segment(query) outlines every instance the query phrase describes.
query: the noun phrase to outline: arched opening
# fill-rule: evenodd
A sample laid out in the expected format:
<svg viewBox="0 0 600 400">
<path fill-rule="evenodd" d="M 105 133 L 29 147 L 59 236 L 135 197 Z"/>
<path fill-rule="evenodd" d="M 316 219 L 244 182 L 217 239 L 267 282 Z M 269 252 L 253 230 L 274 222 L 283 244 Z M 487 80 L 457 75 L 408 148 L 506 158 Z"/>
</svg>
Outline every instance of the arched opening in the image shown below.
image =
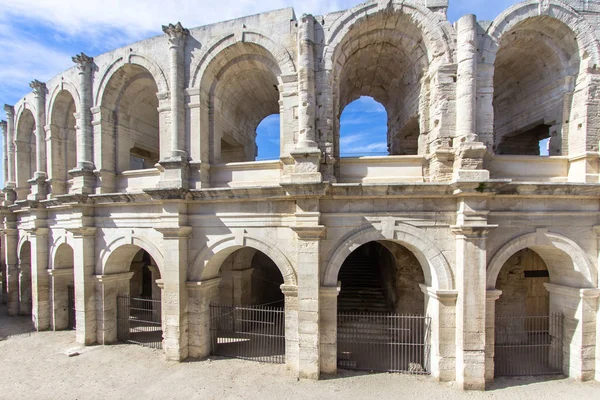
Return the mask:
<svg viewBox="0 0 600 400">
<path fill-rule="evenodd" d="M 545 262 L 533 249 L 526 248 L 517 252 L 506 261 L 498 275 L 496 289 L 503 291 L 495 306 L 495 349 L 494 356 L 495 376 L 558 374 L 562 373 L 562 318 L 550 315 L 550 297 L 545 285 L 550 282 L 549 272 Z"/>
<path fill-rule="evenodd" d="M 369 156 L 377 156 L 388 155 L 387 126 L 387 113 L 384 106 L 371 97 L 363 96 L 344 107 L 340 119 L 340 157 L 346 157 Z M 417 144 L 415 136 L 415 145 Z"/>
<path fill-rule="evenodd" d="M 390 155 L 414 155 L 426 151 L 418 145 L 421 131 L 419 116 L 426 115 L 425 102 L 420 102 L 423 80 L 428 68 L 428 57 L 425 42 L 420 29 L 411 20 L 409 15 L 387 9 L 358 20 L 336 48 L 333 57 L 333 99 L 334 113 L 337 117 L 334 121 L 334 155 L 337 159 L 340 155 L 340 121 L 341 113 L 349 104 L 363 96 L 369 96 L 382 105 L 387 113 L 387 147 Z"/>
<path fill-rule="evenodd" d="M 338 368 L 395 372 L 427 373 L 429 369 L 428 349 L 429 345 L 429 321 L 425 314 L 425 298 L 420 286 L 426 283 L 422 267 L 413 253 L 405 247 L 392 241 L 367 242 L 352 252 L 342 264 L 338 277 L 341 284 L 341 290 L 338 297 L 338 351 Z"/>
<path fill-rule="evenodd" d="M 261 121 L 256 129 L 257 161 L 275 160 L 280 158 L 280 125 L 281 123 L 279 114 L 272 114 Z"/>
<path fill-rule="evenodd" d="M 19 315 L 32 315 L 32 288 L 31 265 L 31 245 L 29 241 L 27 241 L 22 244 L 20 252 L 19 251 L 18 278 L 19 289 L 18 291 Z"/>
<path fill-rule="evenodd" d="M 263 47 L 252 43 L 236 43 L 222 51 L 209 64 L 202 78 L 200 97 L 207 99 L 207 104 L 203 104 L 203 119 L 209 123 L 206 129 L 209 133 L 208 141 L 210 162 L 215 164 L 237 162 L 254 161 L 257 156 L 256 132 L 260 122 L 267 117 L 280 112 L 279 78 L 281 71 L 274 56 Z"/>
<path fill-rule="evenodd" d="M 16 152 L 16 181 L 17 186 L 16 191 L 18 200 L 25 200 L 30 191 L 30 185 L 28 181 L 33 178 L 35 172 L 37 167 L 36 162 L 36 123 L 32 112 L 28 109 L 24 109 L 17 123 L 16 138 L 15 142 Z"/>
<path fill-rule="evenodd" d="M 135 64 L 128 64 L 121 67 L 112 75 L 104 92 L 102 104 L 112 115 L 112 123 L 116 138 L 115 171 L 119 173 L 130 170 L 152 169 L 159 159 L 161 146 L 159 133 L 160 127 L 160 121 L 158 108 L 159 104 L 157 94 L 158 90 L 156 82 L 151 73 L 143 67 Z"/>
<path fill-rule="evenodd" d="M 57 248 L 53 263 L 53 268 L 49 270 L 50 280 L 51 326 L 53 330 L 76 329 L 75 289 L 74 291 L 74 256 L 72 247 L 64 243 Z"/>
<path fill-rule="evenodd" d="M 550 17 L 530 17 L 502 35 L 495 60 L 493 108 L 494 112 L 495 150 L 497 154 L 530 155 L 548 155 L 553 156 L 566 154 L 568 139 L 567 134 L 571 111 L 571 100 L 575 87 L 580 62 L 578 45 L 573 31 L 562 22 Z"/>
<path fill-rule="evenodd" d="M 284 296 L 280 288 L 284 281 L 282 274 L 275 263 L 265 253 L 249 247 L 244 247 L 233 252 L 223 262 L 220 269 L 221 279 L 218 290 L 218 296 L 211 306 L 212 353 L 216 355 L 240 358 L 262 362 L 285 363 L 285 329 Z"/>
<path fill-rule="evenodd" d="M 76 127 L 76 122 L 75 118 L 76 108 L 74 99 L 70 92 L 66 90 L 62 90 L 55 99 L 51 113 L 50 120 L 51 152 L 48 162 L 50 169 L 49 177 L 53 195 L 67 194 L 69 190 L 69 178 L 68 171 L 77 168 Z"/>
</svg>

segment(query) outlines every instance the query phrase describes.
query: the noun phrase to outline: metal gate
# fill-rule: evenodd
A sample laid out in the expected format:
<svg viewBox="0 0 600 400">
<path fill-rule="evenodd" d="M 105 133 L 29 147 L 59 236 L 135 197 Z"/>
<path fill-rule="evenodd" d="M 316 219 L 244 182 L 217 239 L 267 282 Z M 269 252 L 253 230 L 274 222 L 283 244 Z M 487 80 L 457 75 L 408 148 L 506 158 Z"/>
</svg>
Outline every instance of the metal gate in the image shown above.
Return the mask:
<svg viewBox="0 0 600 400">
<path fill-rule="evenodd" d="M 562 363 L 563 359 L 563 316 L 559 314 L 555 314 L 548 316 L 497 316 L 495 322 L 495 376 L 551 375 L 563 373 Z"/>
<path fill-rule="evenodd" d="M 67 287 L 68 295 L 68 329 L 76 330 L 76 315 L 74 286 L 70 285 Z"/>
<path fill-rule="evenodd" d="M 430 317 L 377 313 L 354 313 L 338 312 L 337 339 L 338 367 L 344 369 L 391 372 L 399 372 L 415 374 L 429 374 L 430 336 Z"/>
<path fill-rule="evenodd" d="M 118 296 L 117 301 L 117 336 L 120 341 L 138 344 L 148 347 L 162 349 L 161 300 L 157 300 L 146 298 L 134 298 L 127 296 Z"/>
<path fill-rule="evenodd" d="M 211 326 L 210 324 L 212 354 L 226 357 L 230 357 L 262 362 L 281 364 L 285 363 L 285 316 L 284 309 L 280 307 L 258 306 L 233 306 L 213 304 L 210 308 Z"/>
</svg>

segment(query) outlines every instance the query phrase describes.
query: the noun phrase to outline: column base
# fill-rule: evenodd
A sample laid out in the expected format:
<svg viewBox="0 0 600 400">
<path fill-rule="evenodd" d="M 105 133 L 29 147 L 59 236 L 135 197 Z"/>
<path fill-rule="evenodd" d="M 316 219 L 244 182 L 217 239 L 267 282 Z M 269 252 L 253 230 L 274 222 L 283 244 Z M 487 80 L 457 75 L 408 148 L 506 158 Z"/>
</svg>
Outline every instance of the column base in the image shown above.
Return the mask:
<svg viewBox="0 0 600 400">
<path fill-rule="evenodd" d="M 72 179 L 72 183 L 68 193 L 72 194 L 94 194 L 97 182 L 97 178 L 93 170 L 94 169 L 80 168 L 76 168 L 67 172 Z"/>
<path fill-rule="evenodd" d="M 161 173 L 159 182 L 157 188 L 160 189 L 169 189 L 178 188 L 189 189 L 189 163 L 186 155 L 174 155 L 172 156 L 160 161 L 155 166 Z"/>
<path fill-rule="evenodd" d="M 322 183 L 322 175 L 319 171 L 322 154 L 321 149 L 309 147 L 310 148 L 300 148 L 290 152 L 290 156 L 294 159 L 294 164 L 290 174 L 282 177 L 282 183 L 294 184 L 317 183 Z"/>
<path fill-rule="evenodd" d="M 49 191 L 49 186 L 46 180 L 46 175 L 43 173 L 36 173 L 36 177 L 28 181 L 31 186 L 31 193 L 27 195 L 27 200 L 37 201 L 46 199 Z"/>
</svg>

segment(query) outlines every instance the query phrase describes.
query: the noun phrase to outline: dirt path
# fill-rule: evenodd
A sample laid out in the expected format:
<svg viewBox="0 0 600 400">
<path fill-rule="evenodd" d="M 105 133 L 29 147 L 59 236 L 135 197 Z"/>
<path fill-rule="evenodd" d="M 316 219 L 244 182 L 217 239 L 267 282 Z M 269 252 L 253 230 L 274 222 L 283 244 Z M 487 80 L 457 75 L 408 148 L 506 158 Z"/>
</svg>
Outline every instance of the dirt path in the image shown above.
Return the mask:
<svg viewBox="0 0 600 400">
<path fill-rule="evenodd" d="M 0 310 L 0 371 L 3 377 L 0 384 L 0 399 L 236 399 L 403 399 L 545 399 L 600 399 L 600 382 L 579 383 L 564 379 L 542 381 L 529 379 L 499 379 L 493 388 L 485 393 L 460 391 L 453 384 L 439 383 L 429 377 L 416 377 L 397 374 L 358 374 L 343 372 L 337 377 L 316 382 L 295 379 L 283 366 L 224 359 L 179 363 L 165 361 L 162 352 L 133 345 L 95 346 L 83 348 L 76 344 L 74 332 L 52 332 L 32 333 L 28 318 L 8 318 L 4 306 Z M 69 357 L 67 352 L 78 350 L 81 355 Z"/>
</svg>

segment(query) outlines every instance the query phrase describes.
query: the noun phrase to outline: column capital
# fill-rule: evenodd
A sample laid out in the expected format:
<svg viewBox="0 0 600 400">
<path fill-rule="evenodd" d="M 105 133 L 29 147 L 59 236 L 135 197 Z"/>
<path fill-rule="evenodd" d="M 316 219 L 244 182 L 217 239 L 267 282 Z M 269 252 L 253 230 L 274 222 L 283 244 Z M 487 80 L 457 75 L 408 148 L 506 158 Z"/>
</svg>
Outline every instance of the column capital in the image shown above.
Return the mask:
<svg viewBox="0 0 600 400">
<path fill-rule="evenodd" d="M 292 226 L 290 227 L 297 235 L 299 239 L 304 240 L 318 240 L 324 237 L 326 232 L 326 227 L 321 225 L 315 226 Z"/>
<path fill-rule="evenodd" d="M 549 283 L 544 283 L 545 287 L 549 293 L 561 295 L 569 297 L 581 298 L 583 299 L 590 298 L 592 299 L 600 297 L 600 289 L 596 288 L 578 288 L 555 284 Z"/>
<path fill-rule="evenodd" d="M 501 290 L 493 289 L 489 289 L 487 290 L 486 291 L 486 301 L 489 302 L 494 302 L 499 299 L 500 295 L 501 297 L 502 292 Z"/>
<path fill-rule="evenodd" d="M 34 80 L 30 82 L 30 86 L 33 90 L 34 93 L 36 97 L 44 97 L 45 95 L 46 89 L 46 85 L 45 83 L 38 80 Z"/>
<path fill-rule="evenodd" d="M 188 226 L 182 226 L 178 227 L 159 227 L 153 228 L 163 234 L 163 238 L 188 238 L 191 236 L 193 228 Z"/>
<path fill-rule="evenodd" d="M 341 290 L 341 285 L 339 281 L 337 286 L 321 286 L 319 292 L 320 296 L 325 297 L 337 297 L 339 294 Z"/>
<path fill-rule="evenodd" d="M 79 71 L 84 72 L 89 72 L 91 71 L 94 60 L 94 58 L 87 55 L 83 52 L 73 57 L 72 56 L 72 61 L 77 64 L 77 67 Z"/>
<path fill-rule="evenodd" d="M 436 289 L 432 287 L 428 287 L 427 285 L 423 284 L 419 284 L 421 291 L 426 295 L 441 302 L 442 304 L 449 305 L 455 305 L 458 297 L 458 290 L 444 290 Z"/>
<path fill-rule="evenodd" d="M 189 35 L 189 30 L 182 26 L 181 22 L 177 22 L 176 24 L 172 24 L 164 25 L 162 27 L 163 32 L 168 35 L 170 43 L 175 46 L 181 46 L 185 42 L 185 38 Z"/>
<path fill-rule="evenodd" d="M 4 110 L 8 119 L 13 118 L 15 113 L 14 106 L 6 104 L 4 106 Z"/>
<path fill-rule="evenodd" d="M 498 225 L 489 225 L 456 225 L 450 227 L 453 233 L 457 236 L 462 236 L 468 239 L 482 239 L 486 238 L 490 231 L 498 227 Z"/>
<path fill-rule="evenodd" d="M 298 286 L 294 285 L 291 285 L 283 284 L 279 286 L 281 287 L 280 288 L 285 297 L 297 297 L 298 295 Z"/>
<path fill-rule="evenodd" d="M 70 228 L 66 229 L 76 237 L 86 237 L 95 236 L 96 234 L 97 228 L 95 227 L 83 227 L 79 228 Z"/>
</svg>

